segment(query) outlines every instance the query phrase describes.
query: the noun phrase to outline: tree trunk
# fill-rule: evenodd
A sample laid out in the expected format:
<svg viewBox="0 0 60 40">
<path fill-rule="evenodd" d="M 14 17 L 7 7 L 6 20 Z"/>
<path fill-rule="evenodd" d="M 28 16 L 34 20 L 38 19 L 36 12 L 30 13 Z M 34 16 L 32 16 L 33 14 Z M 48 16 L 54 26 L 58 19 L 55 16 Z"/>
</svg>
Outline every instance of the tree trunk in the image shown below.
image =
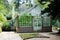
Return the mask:
<svg viewBox="0 0 60 40">
<path fill-rule="evenodd" d="M 18 16 L 17 14 L 16 21 L 16 32 L 18 32 Z"/>
</svg>

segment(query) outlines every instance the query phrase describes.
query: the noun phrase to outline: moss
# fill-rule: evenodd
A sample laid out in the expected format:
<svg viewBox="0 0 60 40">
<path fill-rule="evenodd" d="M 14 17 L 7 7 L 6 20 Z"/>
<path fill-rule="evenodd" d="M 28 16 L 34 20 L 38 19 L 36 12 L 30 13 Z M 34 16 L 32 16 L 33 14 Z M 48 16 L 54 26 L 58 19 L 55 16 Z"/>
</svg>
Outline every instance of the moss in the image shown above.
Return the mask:
<svg viewBox="0 0 60 40">
<path fill-rule="evenodd" d="M 32 38 L 38 35 L 36 34 L 38 33 L 20 33 L 20 35 L 23 39 L 27 39 Z"/>
</svg>

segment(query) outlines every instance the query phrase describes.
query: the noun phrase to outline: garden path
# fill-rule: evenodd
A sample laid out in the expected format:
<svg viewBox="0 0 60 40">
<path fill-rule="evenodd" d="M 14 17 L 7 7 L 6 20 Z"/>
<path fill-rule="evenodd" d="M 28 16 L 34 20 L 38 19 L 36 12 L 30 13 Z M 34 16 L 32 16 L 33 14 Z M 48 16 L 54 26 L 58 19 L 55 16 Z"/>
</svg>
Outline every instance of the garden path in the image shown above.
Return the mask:
<svg viewBox="0 0 60 40">
<path fill-rule="evenodd" d="M 17 33 L 11 32 L 4 32 L 0 33 L 0 40 L 23 40 Z"/>
<path fill-rule="evenodd" d="M 26 39 L 29 40 L 60 40 L 60 35 L 59 34 L 51 33 L 39 33 L 39 35 L 43 35 L 48 37 L 50 38 L 36 38 Z"/>
</svg>

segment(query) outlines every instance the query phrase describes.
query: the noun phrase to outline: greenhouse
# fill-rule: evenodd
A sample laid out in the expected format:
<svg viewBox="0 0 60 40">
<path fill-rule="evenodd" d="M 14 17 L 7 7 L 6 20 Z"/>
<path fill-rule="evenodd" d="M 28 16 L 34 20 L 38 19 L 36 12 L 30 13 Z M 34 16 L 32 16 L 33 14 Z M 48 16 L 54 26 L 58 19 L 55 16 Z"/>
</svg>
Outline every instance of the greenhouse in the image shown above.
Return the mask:
<svg viewBox="0 0 60 40">
<path fill-rule="evenodd" d="M 37 16 L 27 15 L 23 14 L 25 15 L 18 15 L 17 19 L 16 17 L 17 28 L 17 32 L 49 32 L 50 31 L 51 33 L 52 30 L 51 21 L 50 17 L 47 17 L 46 14 L 42 16 Z"/>
</svg>

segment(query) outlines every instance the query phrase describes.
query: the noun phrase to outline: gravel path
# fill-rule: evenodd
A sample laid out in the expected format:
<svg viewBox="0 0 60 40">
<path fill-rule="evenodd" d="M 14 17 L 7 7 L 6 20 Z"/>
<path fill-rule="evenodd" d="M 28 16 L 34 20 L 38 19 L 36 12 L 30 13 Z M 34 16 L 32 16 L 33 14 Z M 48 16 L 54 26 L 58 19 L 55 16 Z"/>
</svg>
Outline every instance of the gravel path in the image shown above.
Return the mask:
<svg viewBox="0 0 60 40">
<path fill-rule="evenodd" d="M 0 33 L 0 40 L 23 40 L 17 33 L 11 32 L 4 32 Z"/>
</svg>

